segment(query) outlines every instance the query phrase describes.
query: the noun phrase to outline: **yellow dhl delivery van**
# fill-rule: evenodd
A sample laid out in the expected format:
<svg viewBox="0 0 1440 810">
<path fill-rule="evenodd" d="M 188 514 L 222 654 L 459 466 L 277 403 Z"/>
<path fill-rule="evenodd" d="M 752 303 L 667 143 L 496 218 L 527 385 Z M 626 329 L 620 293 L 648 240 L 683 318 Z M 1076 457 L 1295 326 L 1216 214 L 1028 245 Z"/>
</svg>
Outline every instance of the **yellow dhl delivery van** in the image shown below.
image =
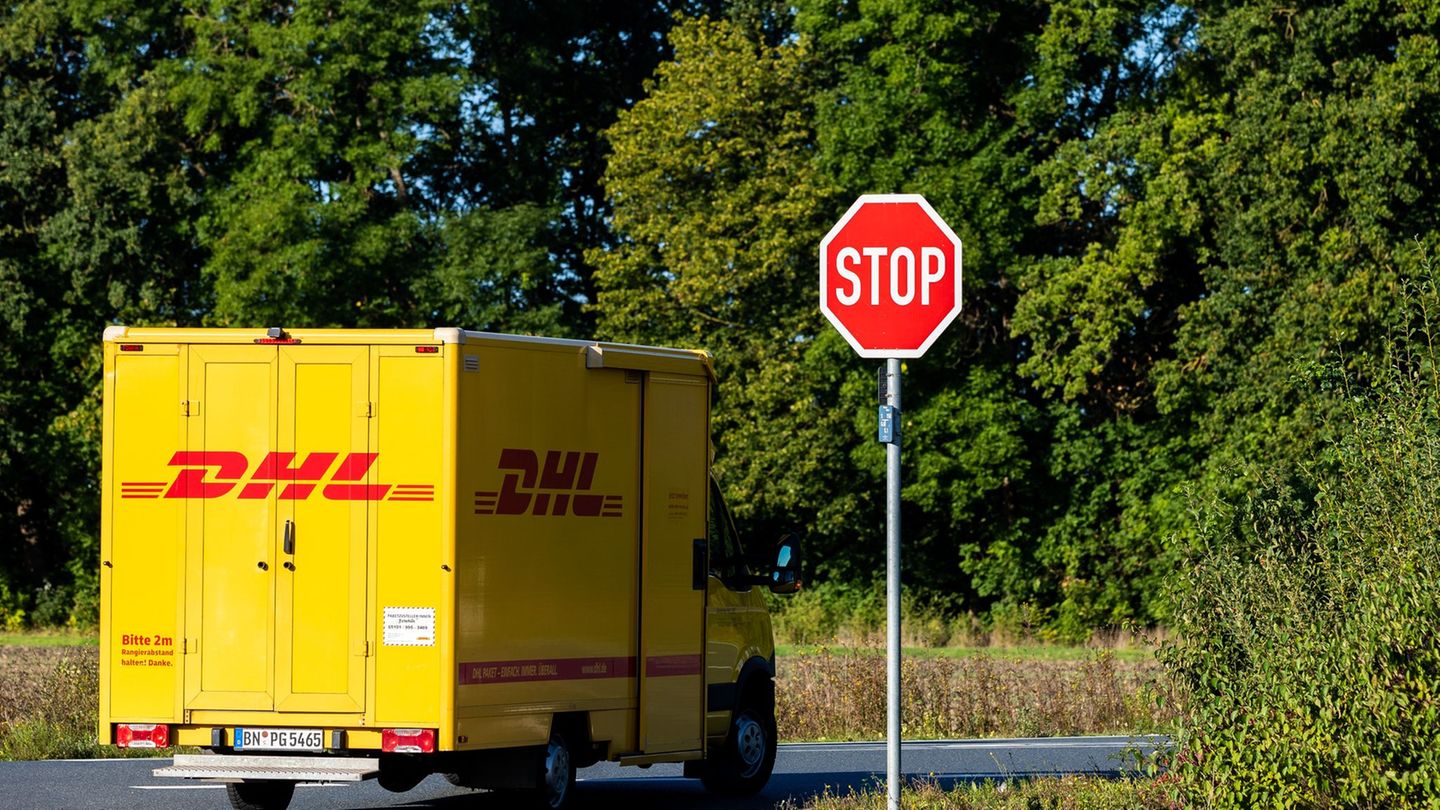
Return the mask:
<svg viewBox="0 0 1440 810">
<path fill-rule="evenodd" d="M 222 780 L 236 808 L 285 808 L 297 782 L 374 779 L 390 790 L 407 790 L 433 772 L 464 786 L 503 790 L 538 806 L 562 807 L 573 792 L 575 769 L 604 759 L 637 765 L 676 761 L 718 793 L 753 793 L 767 782 L 776 752 L 771 624 L 759 589 L 790 593 L 799 587 L 799 545 L 787 536 L 759 556 L 747 556 L 709 472 L 712 365 L 704 352 L 479 333 L 459 330 L 109 329 L 105 330 L 99 737 L 102 743 L 133 747 L 199 746 L 206 754 L 179 755 L 156 775 Z"/>
</svg>

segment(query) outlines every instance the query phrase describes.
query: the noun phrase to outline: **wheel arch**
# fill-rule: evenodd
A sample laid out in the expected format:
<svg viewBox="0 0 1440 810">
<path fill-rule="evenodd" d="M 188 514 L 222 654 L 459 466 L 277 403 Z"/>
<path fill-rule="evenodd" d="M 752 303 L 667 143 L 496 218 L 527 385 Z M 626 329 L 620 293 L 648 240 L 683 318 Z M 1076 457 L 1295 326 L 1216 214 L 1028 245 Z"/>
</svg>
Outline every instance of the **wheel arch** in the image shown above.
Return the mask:
<svg viewBox="0 0 1440 810">
<path fill-rule="evenodd" d="M 707 689 L 707 711 L 725 711 L 732 712 L 747 699 L 762 697 L 773 701 L 773 682 L 775 674 L 774 661 L 754 654 L 740 666 L 738 674 L 733 682 L 728 684 L 711 684 Z M 760 695 L 756 694 L 757 690 L 763 690 Z"/>
<path fill-rule="evenodd" d="M 591 720 L 589 711 L 572 711 L 570 712 L 558 712 L 552 715 L 551 728 L 564 734 L 571 749 L 571 754 L 576 760 L 577 767 L 589 767 L 600 760 L 592 737 Z"/>
</svg>

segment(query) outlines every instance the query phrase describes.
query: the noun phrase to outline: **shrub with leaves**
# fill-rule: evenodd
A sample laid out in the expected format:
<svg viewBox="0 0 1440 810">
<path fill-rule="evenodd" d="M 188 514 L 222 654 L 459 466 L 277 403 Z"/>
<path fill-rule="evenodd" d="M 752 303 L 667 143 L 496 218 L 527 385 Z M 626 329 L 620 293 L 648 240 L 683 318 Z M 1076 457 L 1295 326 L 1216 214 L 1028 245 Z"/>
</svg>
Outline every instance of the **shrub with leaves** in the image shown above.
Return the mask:
<svg viewBox="0 0 1440 810">
<path fill-rule="evenodd" d="M 1317 373 L 1315 382 L 1345 396 L 1348 407 L 1325 453 L 1297 471 L 1270 471 L 1265 487 L 1240 504 L 1203 504 L 1198 511 L 1202 549 L 1189 569 L 1174 617 L 1179 640 L 1162 651 L 1162 658 L 1192 693 L 1188 726 L 1174 772 L 1187 802 L 1200 807 L 1434 808 L 1440 801 L 1440 472 L 1440 349 L 1434 318 L 1440 306 L 1433 278 L 1410 288 L 1406 318 L 1380 371 L 1362 382 L 1354 373 Z"/>
</svg>

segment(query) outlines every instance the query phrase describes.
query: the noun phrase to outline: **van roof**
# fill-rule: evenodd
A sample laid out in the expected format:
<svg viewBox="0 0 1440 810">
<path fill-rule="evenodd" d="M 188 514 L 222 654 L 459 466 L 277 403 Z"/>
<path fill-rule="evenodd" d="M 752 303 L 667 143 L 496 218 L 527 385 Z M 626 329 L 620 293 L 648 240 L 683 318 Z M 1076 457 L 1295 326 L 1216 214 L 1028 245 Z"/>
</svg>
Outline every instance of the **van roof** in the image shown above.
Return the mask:
<svg viewBox="0 0 1440 810">
<path fill-rule="evenodd" d="M 526 344 L 536 346 L 571 347 L 585 353 L 587 366 L 591 368 L 626 368 L 679 373 L 702 374 L 714 379 L 712 356 L 707 351 L 597 341 L 494 333 L 443 327 L 432 329 L 284 329 L 285 337 L 303 343 L 350 345 L 378 344 L 387 345 L 432 344 Z M 248 344 L 270 339 L 268 328 L 202 328 L 132 327 L 113 325 L 105 328 L 103 338 L 105 342 L 205 344 Z"/>
</svg>

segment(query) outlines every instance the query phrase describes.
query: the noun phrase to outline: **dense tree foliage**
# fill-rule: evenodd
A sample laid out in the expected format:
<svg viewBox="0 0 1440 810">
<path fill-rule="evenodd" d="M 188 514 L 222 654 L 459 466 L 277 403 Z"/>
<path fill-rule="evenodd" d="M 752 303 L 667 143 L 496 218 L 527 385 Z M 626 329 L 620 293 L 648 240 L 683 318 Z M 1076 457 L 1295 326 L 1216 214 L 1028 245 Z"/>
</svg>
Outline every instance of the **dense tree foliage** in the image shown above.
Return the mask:
<svg viewBox="0 0 1440 810">
<path fill-rule="evenodd" d="M 793 24 L 799 36 L 770 44 L 730 21 L 697 21 L 676 32 L 676 59 L 662 68 L 647 97 L 620 119 L 608 179 L 623 248 L 598 255 L 601 332 L 631 339 L 654 327 L 653 312 L 679 312 L 680 322 L 665 335 L 704 337 L 722 361 L 723 475 L 742 513 L 766 528 L 787 519 L 807 526 L 819 575 L 866 582 L 879 571 L 883 453 L 872 441 L 873 366 L 858 361 L 819 318 L 814 301 L 815 245 L 855 194 L 874 189 L 922 192 L 967 243 L 966 311 L 929 355 L 907 366 L 907 571 L 915 586 L 956 608 L 1038 608 L 1070 631 L 1131 617 L 1152 619 L 1149 600 L 1166 539 L 1160 532 L 1119 524 L 1126 509 L 1153 492 L 1153 481 L 1133 482 L 1163 460 L 1145 455 L 1137 417 L 1100 399 L 1091 409 L 1053 400 L 1016 367 L 1031 352 L 1029 339 L 1011 330 L 1019 277 L 1040 262 L 1086 248 L 1073 224 L 1036 222 L 1043 190 L 1035 170 L 1155 81 L 1126 54 L 1148 32 L 1141 9 L 1082 10 L 1019 4 L 939 10 L 912 3 L 845 5 L 801 3 Z M 712 303 L 761 313 L 706 323 Z"/>
<path fill-rule="evenodd" d="M 966 311 L 923 360 L 907 363 L 905 430 L 907 580 L 925 600 L 1073 635 L 1122 620 L 1165 621 L 1164 582 L 1193 538 L 1186 493 L 1243 494 L 1251 461 L 1300 464 L 1324 442 L 1338 398 L 1305 375 L 1330 353 L 1363 380 L 1379 342 L 1395 327 L 1395 295 L 1413 262 L 1412 240 L 1436 244 L 1440 4 L 1329 3 L 1282 9 L 1256 2 L 839 0 L 607 3 L 410 0 L 381 9 L 351 0 L 235 5 L 15 0 L 0 16 L 0 615 L 50 621 L 93 613 L 99 426 L 98 334 L 105 324 L 460 326 L 705 347 L 715 353 L 722 382 L 716 411 L 717 471 L 746 531 L 761 541 L 791 526 L 807 531 L 818 578 L 864 586 L 879 573 L 883 452 L 873 441 L 874 363 L 860 362 L 818 315 L 815 246 L 857 193 L 922 192 L 966 242 Z"/>
<path fill-rule="evenodd" d="M 813 279 L 814 244 L 855 195 L 867 191 L 923 192 L 966 242 L 966 313 L 923 360 L 907 364 L 907 578 L 933 598 L 1073 634 L 1126 619 L 1165 620 L 1164 582 L 1192 538 L 1187 493 L 1234 496 L 1252 487 L 1241 461 L 1297 463 L 1313 454 L 1337 398 L 1295 382 L 1310 365 L 1335 352 L 1361 376 L 1389 323 L 1410 239 L 1435 240 L 1434 135 L 1436 9 L 1336 6 L 1283 11 L 1256 4 L 1089 3 L 971 4 L 800 2 L 785 38 L 709 19 L 679 29 L 676 57 L 614 130 L 609 185 L 624 249 L 599 255 L 601 332 L 636 338 L 652 327 L 635 313 L 681 312 L 680 323 L 655 334 L 694 335 L 721 352 L 733 379 L 721 409 L 727 486 L 763 522 L 789 518 L 810 527 L 819 574 L 851 582 L 877 571 L 881 454 L 870 438 L 871 365 L 855 361 L 814 318 L 813 295 L 793 292 L 795 264 Z M 765 223 L 791 188 L 813 189 L 803 209 L 789 214 L 798 252 L 777 257 Z M 749 306 L 760 300 L 769 314 L 766 343 L 746 345 L 760 330 L 745 320 L 713 325 L 704 305 Z M 769 197 L 755 198 L 783 158 L 786 167 Z M 783 374 L 784 386 L 754 384 L 766 374 Z M 817 452 L 810 430 L 830 438 Z"/>
<path fill-rule="evenodd" d="M 94 616 L 99 454 L 99 333 L 106 324 L 389 326 L 451 323 L 473 328 L 579 334 L 594 331 L 581 307 L 592 281 L 583 250 L 608 244 L 608 206 L 598 185 L 604 166 L 603 129 L 642 92 L 641 82 L 670 51 L 665 33 L 680 15 L 718 11 L 705 2 L 484 2 L 459 5 L 417 0 L 379 6 L 348 0 L 290 3 L 135 3 L 124 0 L 15 0 L 0 11 L 0 439 L 0 622 Z"/>
</svg>

